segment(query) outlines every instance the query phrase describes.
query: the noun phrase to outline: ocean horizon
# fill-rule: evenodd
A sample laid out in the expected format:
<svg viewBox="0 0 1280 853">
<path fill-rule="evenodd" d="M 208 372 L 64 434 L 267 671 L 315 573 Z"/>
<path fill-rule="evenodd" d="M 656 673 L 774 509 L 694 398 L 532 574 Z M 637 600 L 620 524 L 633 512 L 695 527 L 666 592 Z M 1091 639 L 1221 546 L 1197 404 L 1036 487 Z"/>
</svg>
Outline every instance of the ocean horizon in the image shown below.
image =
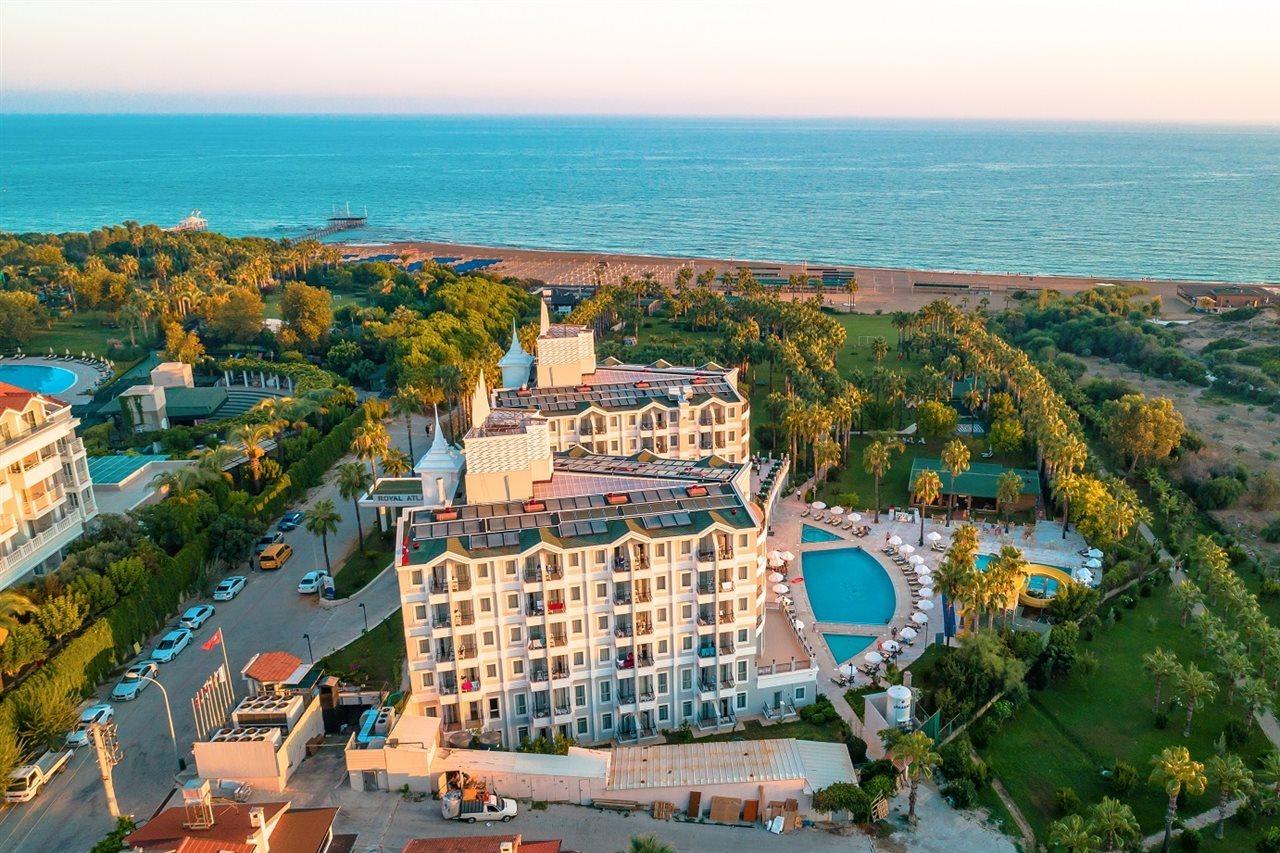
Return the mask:
<svg viewBox="0 0 1280 853">
<path fill-rule="evenodd" d="M 422 240 L 558 250 L 839 263 L 865 266 L 1017 273 L 1274 282 L 1280 279 L 1280 130 L 1268 127 L 983 120 L 675 118 L 571 116 L 472 116 L 177 114 L 0 114 L 0 230 L 76 232 L 128 220 L 171 225 L 198 208 L 217 232 L 275 238 L 297 236 L 345 205 L 369 214 L 369 227 L 339 236 L 357 243 Z"/>
</svg>

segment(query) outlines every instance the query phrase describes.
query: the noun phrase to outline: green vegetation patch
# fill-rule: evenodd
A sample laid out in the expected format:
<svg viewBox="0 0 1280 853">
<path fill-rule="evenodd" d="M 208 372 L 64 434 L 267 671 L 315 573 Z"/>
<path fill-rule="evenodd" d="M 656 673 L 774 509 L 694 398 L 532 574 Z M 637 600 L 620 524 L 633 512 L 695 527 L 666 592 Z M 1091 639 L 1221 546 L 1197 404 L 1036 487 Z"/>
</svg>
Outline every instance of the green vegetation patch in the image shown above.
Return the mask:
<svg viewBox="0 0 1280 853">
<path fill-rule="evenodd" d="M 397 688 L 401 684 L 403 664 L 406 654 L 401 610 L 397 610 L 386 619 L 345 647 L 322 659 L 321 663 L 327 672 L 350 682 L 371 687 Z"/>
<path fill-rule="evenodd" d="M 337 598 L 345 598 L 351 596 L 365 586 L 392 562 L 394 548 L 391 538 L 368 533 L 364 548 L 355 550 L 335 573 L 335 593 Z"/>
</svg>

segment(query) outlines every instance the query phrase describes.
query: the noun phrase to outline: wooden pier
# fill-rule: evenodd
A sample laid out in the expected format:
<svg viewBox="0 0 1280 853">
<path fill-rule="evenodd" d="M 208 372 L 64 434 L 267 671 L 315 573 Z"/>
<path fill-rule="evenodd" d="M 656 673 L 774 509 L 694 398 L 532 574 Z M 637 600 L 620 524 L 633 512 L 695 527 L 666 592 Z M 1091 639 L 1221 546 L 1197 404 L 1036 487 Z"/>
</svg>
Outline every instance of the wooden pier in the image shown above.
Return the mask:
<svg viewBox="0 0 1280 853">
<path fill-rule="evenodd" d="M 298 241 L 317 239 L 337 233 L 362 228 L 367 225 L 367 210 L 362 214 L 352 214 L 348 204 L 343 213 L 334 215 L 328 218 L 325 225 L 307 232 L 294 239 Z"/>
</svg>

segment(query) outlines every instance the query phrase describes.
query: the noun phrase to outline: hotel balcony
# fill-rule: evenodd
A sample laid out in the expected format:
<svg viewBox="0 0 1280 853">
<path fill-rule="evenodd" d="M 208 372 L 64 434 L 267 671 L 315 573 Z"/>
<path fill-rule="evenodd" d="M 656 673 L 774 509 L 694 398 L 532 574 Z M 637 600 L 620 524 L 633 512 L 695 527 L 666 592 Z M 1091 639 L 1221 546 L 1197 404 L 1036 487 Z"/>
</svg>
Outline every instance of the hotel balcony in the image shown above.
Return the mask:
<svg viewBox="0 0 1280 853">
<path fill-rule="evenodd" d="M 735 614 L 730 610 L 721 610 L 718 615 L 718 620 L 720 624 L 732 624 L 735 620 Z"/>
<path fill-rule="evenodd" d="M 461 660 L 474 659 L 477 655 L 477 648 L 473 645 L 466 645 L 458 647 L 457 651 L 457 659 Z"/>
<path fill-rule="evenodd" d="M 715 698 L 717 690 L 717 685 L 714 678 L 700 680 L 698 684 L 699 699 L 710 700 Z"/>
<path fill-rule="evenodd" d="M 4 451 L 28 439 L 45 432 L 50 432 L 59 427 L 65 427 L 71 419 L 69 406 L 49 412 L 45 420 L 32 427 L 16 432 L 7 431 L 0 434 L 0 451 Z"/>
<path fill-rule="evenodd" d="M 700 563 L 707 563 L 714 562 L 716 555 L 715 551 L 712 549 L 701 549 L 697 551 L 696 559 Z"/>
<path fill-rule="evenodd" d="M 75 539 L 84 531 L 83 523 L 79 514 L 72 513 L 24 542 L 18 544 L 7 554 L 0 556 L 0 589 L 9 586 L 49 556 Z"/>
<path fill-rule="evenodd" d="M 654 659 L 649 655 L 643 653 L 636 658 L 637 666 L 640 668 L 650 668 L 654 666 Z"/>
<path fill-rule="evenodd" d="M 529 676 L 529 681 L 536 683 L 544 683 L 548 681 L 548 670 L 545 668 L 535 668 L 530 671 Z"/>
</svg>

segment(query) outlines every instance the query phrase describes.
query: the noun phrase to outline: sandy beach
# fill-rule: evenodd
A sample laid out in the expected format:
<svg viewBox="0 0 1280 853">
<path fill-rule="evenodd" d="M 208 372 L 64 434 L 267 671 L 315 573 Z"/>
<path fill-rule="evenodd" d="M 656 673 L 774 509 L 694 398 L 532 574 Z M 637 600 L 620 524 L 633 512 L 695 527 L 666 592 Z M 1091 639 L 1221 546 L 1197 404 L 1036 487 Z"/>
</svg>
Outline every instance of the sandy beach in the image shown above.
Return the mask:
<svg viewBox="0 0 1280 853">
<path fill-rule="evenodd" d="M 853 273 L 859 285 L 855 303 L 859 310 L 913 310 L 939 297 L 960 300 L 1001 299 L 1014 290 L 1054 290 L 1066 293 L 1082 291 L 1102 284 L 1139 285 L 1162 297 L 1170 310 L 1182 305 L 1177 296 L 1178 285 L 1209 283 L 1200 281 L 1113 278 L 960 271 L 945 271 L 753 260 L 634 255 L 598 252 L 576 252 L 415 241 L 374 244 L 346 243 L 340 246 L 348 257 L 366 257 L 391 254 L 414 261 L 439 257 L 458 258 L 457 263 L 479 259 L 501 259 L 500 263 L 484 267 L 485 272 L 542 280 L 552 285 L 590 285 L 600 281 L 617 284 L 625 275 L 635 278 L 651 272 L 659 281 L 671 286 L 680 267 L 691 266 L 695 275 L 709 268 L 721 272 L 748 266 L 759 277 L 784 278 L 803 271 L 818 277 L 824 272 Z M 849 305 L 849 295 L 843 291 L 828 287 L 827 302 L 840 308 Z"/>
</svg>

